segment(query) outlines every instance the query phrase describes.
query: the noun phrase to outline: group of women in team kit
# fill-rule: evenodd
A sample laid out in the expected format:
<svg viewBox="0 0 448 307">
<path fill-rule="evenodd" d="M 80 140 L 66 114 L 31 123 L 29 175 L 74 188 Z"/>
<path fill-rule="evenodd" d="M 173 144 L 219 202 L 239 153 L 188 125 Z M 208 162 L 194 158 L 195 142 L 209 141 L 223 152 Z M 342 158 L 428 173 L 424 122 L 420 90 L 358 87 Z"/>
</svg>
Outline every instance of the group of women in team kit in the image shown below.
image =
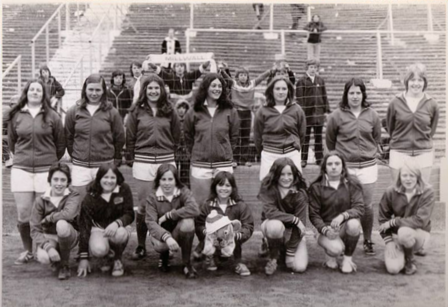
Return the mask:
<svg viewBox="0 0 448 307">
<path fill-rule="evenodd" d="M 135 260 L 145 258 L 147 231 L 152 246 L 161 256 L 157 267 L 168 272 L 172 258 L 180 249 L 185 277 L 192 278 L 198 276 L 190 258 L 202 259 L 207 271 L 232 265 L 232 270 L 242 276 L 251 275 L 250 269 L 242 262 L 242 247 L 254 233 L 254 217 L 233 174 L 233 154 L 240 131 L 239 115 L 228 95 L 229 90 L 239 90 L 239 99 L 247 102 L 243 89 L 247 86 L 249 95 L 259 81 L 249 81 L 248 70 L 240 70 L 231 85 L 218 73 L 205 73 L 182 124 L 167 93 L 164 80 L 154 73 L 139 78 L 139 90 L 125 120 L 107 99 L 106 81 L 100 74 L 91 74 L 84 82 L 80 100 L 67 111 L 64 126 L 60 117 L 51 107 L 41 79 L 30 80 L 9 115 L 8 134 L 10 150 L 15 155 L 11 173 L 11 185 L 18 211 L 18 229 L 25 250 L 14 263 L 25 264 L 35 258 L 58 269 L 58 279 L 70 278 L 69 258 L 71 250 L 79 246 L 77 276 L 85 276 L 91 271 L 92 257 L 101 269 L 119 277 L 124 274 L 122 256 L 130 237 L 131 224 L 136 220 L 138 245 L 131 258 Z M 261 157 L 259 202 L 262 207 L 261 226 L 262 237 L 259 255 L 268 258 L 264 270 L 267 275 L 273 275 L 280 261 L 293 272 L 305 272 L 308 264 L 306 226 L 307 216 L 317 231 L 317 244 L 323 248 L 326 256 L 325 267 L 349 273 L 357 270 L 352 257 L 362 232 L 365 254 L 375 254 L 371 237 L 374 218 L 372 200 L 378 173 L 376 159 L 381 150 L 381 124 L 377 113 L 368 103 L 365 83 L 359 78 L 350 79 L 345 85 L 341 103 L 327 118 L 326 141 L 328 152 L 322 160 L 317 178 L 308 186 L 301 173 L 301 148 L 305 139 L 306 117 L 295 99 L 294 87 L 288 76 L 278 75 L 269 82 L 265 90 L 266 103 L 257 111 L 254 122 L 254 144 Z M 410 65 L 404 79 L 405 91 L 392 98 L 387 111 L 387 127 L 390 134 L 390 166 L 394 184 L 384 192 L 379 205 L 379 231 L 385 242 L 385 266 L 388 273 L 416 273 L 414 255 L 426 255 L 431 227 L 431 215 L 435 200 L 433 190 L 428 182 L 434 157 L 433 141 L 439 114 L 438 104 L 425 92 L 428 82 L 423 64 Z M 190 190 L 180 179 L 175 162 L 175 154 L 182 136 L 190 158 Z M 119 168 L 123 160 L 122 151 L 135 179 L 131 187 L 125 180 Z M 73 166 L 59 162 L 67 149 Z M 132 193 L 133 188 L 138 193 L 138 208 L 135 215 Z M 220 229 L 231 224 L 234 232 L 219 233 Z M 195 233 L 200 242 L 193 248 Z M 225 261 L 233 255 L 235 262 Z"/>
</svg>

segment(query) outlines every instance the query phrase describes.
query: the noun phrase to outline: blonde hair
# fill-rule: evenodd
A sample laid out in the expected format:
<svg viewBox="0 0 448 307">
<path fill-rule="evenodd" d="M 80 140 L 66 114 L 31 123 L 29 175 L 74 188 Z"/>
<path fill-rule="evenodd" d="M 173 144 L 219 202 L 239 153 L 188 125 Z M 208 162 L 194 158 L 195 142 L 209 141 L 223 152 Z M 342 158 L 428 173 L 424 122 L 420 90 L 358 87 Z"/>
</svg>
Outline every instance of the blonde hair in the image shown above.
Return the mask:
<svg viewBox="0 0 448 307">
<path fill-rule="evenodd" d="M 415 76 L 421 77 L 424 81 L 423 92 L 426 90 L 427 86 L 427 82 L 426 67 L 424 64 L 420 63 L 416 63 L 407 67 L 407 71 L 405 76 L 404 79 L 404 84 L 407 92 L 408 90 L 408 86 L 410 79 L 411 79 Z"/>
<path fill-rule="evenodd" d="M 403 189 L 403 185 L 401 181 L 401 174 L 404 168 L 410 171 L 410 173 L 416 176 L 417 180 L 416 188 L 420 190 L 424 188 L 427 184 L 424 180 L 422 176 L 421 170 L 419 166 L 416 162 L 411 163 L 407 161 L 406 160 L 399 170 L 398 176 L 395 185 L 395 187 L 399 189 Z"/>
</svg>

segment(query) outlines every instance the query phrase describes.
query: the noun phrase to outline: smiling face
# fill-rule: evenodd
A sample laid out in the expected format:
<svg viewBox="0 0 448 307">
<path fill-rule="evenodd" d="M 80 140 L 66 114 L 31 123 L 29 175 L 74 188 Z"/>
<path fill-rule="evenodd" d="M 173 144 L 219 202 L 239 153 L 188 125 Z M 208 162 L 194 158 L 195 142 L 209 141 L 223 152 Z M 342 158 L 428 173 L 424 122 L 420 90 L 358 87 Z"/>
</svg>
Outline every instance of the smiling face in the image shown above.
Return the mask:
<svg viewBox="0 0 448 307">
<path fill-rule="evenodd" d="M 329 157 L 326 162 L 326 173 L 328 177 L 328 179 L 334 181 L 339 180 L 342 172 L 342 161 L 339 157 L 334 155 Z"/>
<path fill-rule="evenodd" d="M 359 86 L 356 86 L 352 85 L 349 89 L 348 93 L 347 94 L 348 106 L 349 104 L 350 109 L 356 109 L 360 108 L 362 104 L 363 96 L 362 92 Z"/>
<path fill-rule="evenodd" d="M 229 198 L 232 192 L 232 187 L 227 178 L 225 181 L 220 183 L 217 185 L 216 186 L 216 192 L 221 203 L 224 202 L 226 202 Z"/>
<path fill-rule="evenodd" d="M 414 75 L 408 82 L 408 92 L 415 96 L 418 96 L 422 94 L 423 93 L 424 83 L 424 79 L 416 74 L 414 74 Z"/>
<path fill-rule="evenodd" d="M 160 180 L 160 186 L 163 192 L 166 196 L 170 196 L 173 195 L 175 187 L 176 187 L 176 183 L 173 172 L 171 171 L 166 171 L 162 176 Z"/>
<path fill-rule="evenodd" d="M 222 93 L 222 85 L 220 80 L 218 79 L 214 79 L 210 84 L 208 90 L 208 99 L 214 100 L 215 101 L 219 99 Z"/>
<path fill-rule="evenodd" d="M 288 88 L 286 82 L 283 80 L 279 80 L 274 84 L 273 91 L 273 95 L 276 105 L 284 105 L 285 102 L 288 96 Z"/>
<path fill-rule="evenodd" d="M 104 92 L 101 83 L 89 83 L 86 88 L 86 96 L 90 104 L 99 104 L 99 103 Z"/>
<path fill-rule="evenodd" d="M 157 82 L 153 81 L 149 83 L 146 89 L 146 95 L 150 103 L 157 103 L 158 99 L 159 100 L 161 93 L 160 85 Z"/>
<path fill-rule="evenodd" d="M 58 197 L 63 196 L 65 190 L 68 186 L 68 179 L 66 175 L 62 172 L 61 171 L 57 171 L 53 173 L 50 183 L 51 189 L 51 196 Z"/>
<path fill-rule="evenodd" d="M 100 183 L 101 186 L 103 190 L 103 193 L 110 193 L 114 190 L 117 185 L 117 177 L 115 173 L 110 169 L 109 169 L 107 173 L 101 178 Z"/>
<path fill-rule="evenodd" d="M 34 82 L 30 84 L 30 85 L 27 92 L 27 98 L 28 104 L 29 104 L 33 106 L 39 105 L 42 103 L 43 95 L 43 90 L 42 85 L 36 82 Z"/>
<path fill-rule="evenodd" d="M 290 188 L 294 180 L 294 175 L 290 166 L 288 165 L 283 168 L 281 173 L 280 176 L 278 184 L 282 187 L 285 188 Z"/>
<path fill-rule="evenodd" d="M 405 167 L 401 169 L 400 176 L 401 183 L 408 193 L 415 189 L 417 182 L 417 176 L 413 173 L 406 167 Z"/>
</svg>

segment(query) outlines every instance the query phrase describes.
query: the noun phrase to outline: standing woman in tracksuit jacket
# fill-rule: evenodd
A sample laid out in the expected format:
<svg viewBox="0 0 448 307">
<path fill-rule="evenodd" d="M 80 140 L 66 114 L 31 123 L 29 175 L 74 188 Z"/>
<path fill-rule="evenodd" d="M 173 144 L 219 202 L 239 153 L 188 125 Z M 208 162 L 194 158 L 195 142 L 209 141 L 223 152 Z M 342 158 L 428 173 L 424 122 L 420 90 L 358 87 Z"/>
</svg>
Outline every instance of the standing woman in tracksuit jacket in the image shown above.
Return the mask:
<svg viewBox="0 0 448 307">
<path fill-rule="evenodd" d="M 429 183 L 432 166 L 434 162 L 434 151 L 433 138 L 436 132 L 440 112 L 439 107 L 437 102 L 425 92 L 428 83 L 426 73 L 426 67 L 420 63 L 410 65 L 404 79 L 406 91 L 394 97 L 388 106 L 387 115 L 387 126 L 390 137 L 390 160 L 389 164 L 393 181 L 395 182 L 398 176 L 398 171 L 406 160 L 417 165 L 422 171 L 422 175 L 424 180 Z"/>
<path fill-rule="evenodd" d="M 120 70 L 117 70 L 112 73 L 112 76 L 110 82 L 110 87 L 107 92 L 107 98 L 119 112 L 123 122 L 126 115 L 127 115 L 132 103 L 132 94 L 126 85 L 126 78 L 124 73 Z"/>
<path fill-rule="evenodd" d="M 305 225 L 307 216 L 308 198 L 306 190 L 306 182 L 293 161 L 289 158 L 278 158 L 273 164 L 267 176 L 263 179 L 258 197 L 262 204 L 262 223 L 261 228 L 263 235 L 263 243 L 259 256 L 269 255 L 269 259 L 266 265 L 265 270 L 266 275 L 272 275 L 276 270 L 279 253 L 282 248 L 286 250 L 285 261 L 286 266 L 294 272 L 304 272 L 308 264 L 308 256 L 305 237 L 306 231 Z"/>
<path fill-rule="evenodd" d="M 275 160 L 279 158 L 289 157 L 294 163 L 300 172 L 301 170 L 301 148 L 304 143 L 306 128 L 306 122 L 305 115 L 302 109 L 295 101 L 293 84 L 285 76 L 277 76 L 268 85 L 265 92 L 266 100 L 266 104 L 257 111 L 254 123 L 254 139 L 255 147 L 260 155 L 261 152 L 260 181 L 266 176 Z"/>
<path fill-rule="evenodd" d="M 242 261 L 242 245 L 249 240 L 253 233 L 254 229 L 254 222 L 251 210 L 241 197 L 240 197 L 234 176 L 231 173 L 223 171 L 218 173 L 213 180 L 210 189 L 210 194 L 206 202 L 202 205 L 200 215 L 195 219 L 196 229 L 196 234 L 200 242 L 193 255 L 197 259 L 202 257 L 201 254 L 204 248 L 206 233 L 206 221 L 208 216 L 212 210 L 216 210 L 217 214 L 227 217 L 230 221 L 237 220 L 241 222 L 241 226 L 240 230 L 234 233 L 235 247 L 233 253 L 236 265 L 234 272 L 241 276 L 248 276 L 252 273 Z M 217 270 L 213 255 L 207 258 L 207 270 L 212 271 Z"/>
<path fill-rule="evenodd" d="M 308 190 L 309 200 L 309 217 L 311 222 L 317 230 L 319 234 L 317 242 L 325 251 L 326 255 L 325 266 L 331 269 L 336 269 L 339 267 L 343 273 L 351 273 L 357 269 L 356 264 L 351 260 L 360 236 L 361 227 L 359 219 L 364 215 L 364 209 L 362 188 L 357 179 L 350 176 L 344 158 L 337 151 L 331 151 L 324 158 L 318 178 L 312 183 Z M 342 263 L 340 258 L 343 254 Z"/>
<path fill-rule="evenodd" d="M 47 179 L 49 170 L 51 165 L 61 159 L 64 154 L 66 146 L 66 141 L 60 116 L 51 108 L 45 86 L 41 80 L 33 79 L 26 84 L 17 103 L 11 110 L 9 114 L 8 133 L 8 144 L 10 152 L 14 155 L 14 162 L 11 172 L 11 186 L 18 212 L 18 228 L 25 251 L 21 254 L 14 264 L 24 264 L 33 259 L 32 248 L 33 244 L 30 234 L 30 217 L 33 204 L 36 198 L 44 193 L 48 186 Z"/>
<path fill-rule="evenodd" d="M 51 166 L 48 176 L 48 180 L 50 187 L 41 197 L 37 198 L 32 210 L 30 223 L 31 227 L 31 235 L 35 244 L 37 245 L 37 260 L 43 264 L 50 264 L 58 269 L 58 279 L 63 280 L 69 278 L 71 274 L 69 266 L 70 251 L 78 245 L 78 237 L 77 216 L 79 212 L 80 205 L 80 201 L 78 193 L 69 189 L 71 178 L 70 169 L 67 164 L 60 163 L 56 163 Z"/>
<path fill-rule="evenodd" d="M 81 95 L 81 99 L 67 111 L 65 123 L 65 128 L 68 152 L 72 159 L 73 164 L 72 171 L 72 187 L 80 194 L 80 198 L 83 199 L 86 193 L 86 188 L 88 184 L 94 180 L 99 167 L 103 163 L 115 162 L 119 167 L 122 159 L 122 150 L 125 142 L 124 129 L 122 121 L 119 113 L 107 99 L 107 92 L 106 83 L 103 77 L 98 74 L 91 74 L 84 82 Z"/>
<path fill-rule="evenodd" d="M 145 241 L 148 230 L 145 223 L 145 209 L 146 199 L 153 189 L 153 184 L 156 176 L 157 170 L 161 164 L 168 163 L 175 165 L 175 153 L 180 141 L 181 129 L 179 119 L 172 105 L 168 100 L 166 91 L 163 80 L 155 74 L 150 74 L 144 78 L 142 84 L 140 94 L 137 102 L 130 111 L 126 125 L 126 163 L 132 167 L 132 173 L 135 180 L 138 196 L 138 208 L 136 222 L 137 229 L 138 245 L 133 255 L 133 259 L 137 260 L 145 257 L 146 253 Z"/>
<path fill-rule="evenodd" d="M 215 175 L 220 171 L 226 171 L 233 173 L 232 163 L 233 159 L 233 153 L 238 139 L 239 129 L 239 119 L 236 111 L 228 99 L 227 90 L 225 81 L 219 74 L 213 73 L 209 73 L 204 78 L 198 89 L 195 99 L 194 107 L 187 113 L 184 123 L 185 142 L 191 157 L 191 168 L 190 179 L 191 189 L 195 198 L 199 205 L 203 204 L 209 193 L 212 180 Z"/>
<path fill-rule="evenodd" d="M 343 96 L 338 108 L 331 113 L 328 119 L 326 134 L 326 143 L 329 151 L 337 150 L 344 159 L 347 165 L 348 170 L 351 175 L 357 178 L 362 185 L 365 210 L 364 215 L 361 219 L 364 241 L 364 252 L 369 255 L 374 255 L 373 244 L 371 238 L 374 216 L 372 204 L 378 173 L 376 157 L 380 152 L 381 138 L 381 123 L 378 114 L 372 109 L 367 101 L 366 87 L 363 81 L 358 78 L 353 78 L 345 84 Z"/>
</svg>

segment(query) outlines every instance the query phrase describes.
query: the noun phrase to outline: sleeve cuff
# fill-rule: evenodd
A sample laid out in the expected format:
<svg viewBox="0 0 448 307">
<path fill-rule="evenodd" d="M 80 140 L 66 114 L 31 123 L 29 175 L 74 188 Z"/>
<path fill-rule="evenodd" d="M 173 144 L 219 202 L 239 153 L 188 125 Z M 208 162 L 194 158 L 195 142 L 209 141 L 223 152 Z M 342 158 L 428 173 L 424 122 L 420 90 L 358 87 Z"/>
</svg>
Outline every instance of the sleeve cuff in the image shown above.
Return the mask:
<svg viewBox="0 0 448 307">
<path fill-rule="evenodd" d="M 298 217 L 294 217 L 293 220 L 293 224 L 297 225 L 298 226 L 300 222 L 300 219 Z"/>
<path fill-rule="evenodd" d="M 118 225 L 119 227 L 123 227 L 123 222 L 119 219 L 115 220 L 115 221 Z"/>
<path fill-rule="evenodd" d="M 88 252 L 83 252 L 79 254 L 79 258 L 82 259 L 89 259 L 89 255 Z"/>
<path fill-rule="evenodd" d="M 383 239 L 385 243 L 386 244 L 392 242 L 393 240 L 392 236 L 389 235 L 383 238 Z"/>
<path fill-rule="evenodd" d="M 236 233 L 235 234 L 235 240 L 239 240 L 238 241 L 242 239 L 242 235 L 244 235 L 240 232 Z"/>
<path fill-rule="evenodd" d="M 346 212 L 343 212 L 342 214 L 344 218 L 344 221 L 349 219 L 350 215 Z"/>
<path fill-rule="evenodd" d="M 394 217 L 394 219 L 391 219 L 389 222 L 390 226 L 393 227 L 397 227 L 397 221 Z"/>
<path fill-rule="evenodd" d="M 329 229 L 328 226 L 324 226 L 321 230 L 321 232 L 323 235 L 327 235 L 325 234 L 327 233 Z"/>
<path fill-rule="evenodd" d="M 166 213 L 165 215 L 168 220 L 173 220 L 173 214 L 175 211 L 175 209 L 173 209 L 173 210 Z"/>
<path fill-rule="evenodd" d="M 171 237 L 171 234 L 167 232 L 168 233 L 163 234 L 162 237 L 162 241 L 164 242 L 168 241 L 166 240 Z"/>
</svg>

